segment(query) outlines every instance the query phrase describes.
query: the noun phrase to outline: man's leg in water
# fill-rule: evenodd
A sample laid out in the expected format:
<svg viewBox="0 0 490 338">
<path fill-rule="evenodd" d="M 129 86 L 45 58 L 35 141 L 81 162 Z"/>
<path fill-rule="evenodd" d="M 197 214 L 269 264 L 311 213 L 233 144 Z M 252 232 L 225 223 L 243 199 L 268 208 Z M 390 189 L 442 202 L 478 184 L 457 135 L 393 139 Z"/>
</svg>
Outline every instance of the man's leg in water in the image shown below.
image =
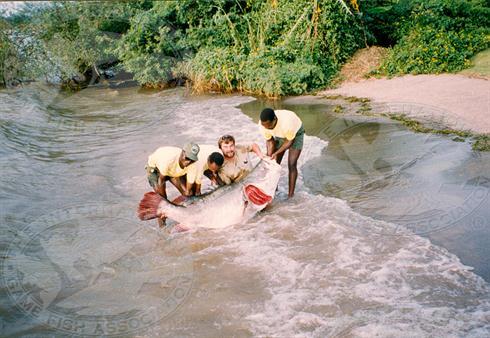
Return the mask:
<svg viewBox="0 0 490 338">
<path fill-rule="evenodd" d="M 289 182 L 289 188 L 288 197 L 290 198 L 294 196 L 295 187 L 298 174 L 297 166 L 297 162 L 299 157 L 301 153 L 301 149 L 295 149 L 291 146 L 289 149 L 288 162 Z"/>
</svg>

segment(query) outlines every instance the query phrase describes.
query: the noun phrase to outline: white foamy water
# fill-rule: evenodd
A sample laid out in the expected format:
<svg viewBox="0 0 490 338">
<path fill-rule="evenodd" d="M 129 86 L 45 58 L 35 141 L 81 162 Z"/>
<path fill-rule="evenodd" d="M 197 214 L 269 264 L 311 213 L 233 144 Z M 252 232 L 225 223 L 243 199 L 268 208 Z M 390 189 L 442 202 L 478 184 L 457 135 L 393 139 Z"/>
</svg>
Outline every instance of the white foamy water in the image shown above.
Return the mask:
<svg viewBox="0 0 490 338">
<path fill-rule="evenodd" d="M 90 313 L 120 315 L 116 309 L 141 311 L 144 297 L 154 297 L 152 305 L 159 320 L 144 329 L 131 331 L 131 335 L 205 337 L 230 336 L 293 337 L 486 337 L 490 331 L 490 286 L 445 249 L 435 246 L 427 239 L 402 230 L 399 225 L 378 221 L 354 212 L 344 201 L 313 193 L 304 185 L 300 173 L 296 197 L 286 200 L 287 166 L 285 158 L 278 193 L 272 207 L 245 223 L 219 230 L 200 229 L 168 238 L 151 235 L 160 232 L 153 222 L 139 222 L 131 209 L 149 188 L 143 168 L 148 155 L 160 145 L 178 145 L 190 141 L 214 145 L 222 134 L 233 134 L 239 143 L 256 141 L 264 150 L 265 146 L 255 122 L 243 114 L 237 106 L 252 99 L 244 96 L 182 97 L 178 91 L 140 95 L 133 90 L 114 92 L 114 110 L 107 95 L 92 108 L 89 101 L 82 105 L 84 95 L 96 95 L 97 92 L 82 92 L 79 99 L 70 98 L 73 112 L 65 113 L 70 119 L 80 115 L 89 122 L 74 128 L 69 125 L 60 131 L 43 128 L 60 138 L 60 146 L 39 134 L 30 139 L 28 118 L 18 121 L 6 111 L 2 113 L 3 122 L 9 123 L 0 131 L 8 146 L 0 149 L 4 155 L 4 165 L 12 180 L 2 180 L 4 205 L 2 219 L 10 221 L 9 232 L 1 236 L 3 246 L 13 240 L 12 226 L 23 226 L 17 205 L 30 203 L 34 208 L 26 214 L 32 217 L 55 207 L 59 209 L 68 204 L 101 203 L 109 199 L 126 210 L 129 216 L 122 219 L 104 217 L 106 211 L 92 214 L 89 227 L 81 217 L 75 225 L 67 220 L 41 242 L 50 247 L 31 252 L 22 257 L 35 257 L 47 267 L 44 256 L 54 257 L 53 261 L 68 261 L 64 256 L 72 248 L 72 256 L 59 282 L 64 293 L 70 295 L 71 289 L 63 285 L 63 279 L 75 276 L 81 291 L 57 302 L 59 307 L 70 306 L 70 310 L 84 315 Z M 1 310 L 6 334 L 34 336 L 60 331 L 40 327 L 34 319 L 13 310 L 13 305 L 3 305 Z M 328 144 L 316 137 L 306 136 L 300 166 L 319 155 Z M 49 144 L 53 150 L 62 149 L 64 153 L 51 159 L 33 150 L 30 155 L 19 148 L 28 139 L 40 150 Z M 138 117 L 133 123 L 103 126 L 105 119 L 120 112 Z M 183 284 L 188 294 L 170 307 L 163 307 L 159 299 L 169 299 L 172 290 L 178 290 Z M 42 173 L 45 181 L 31 181 L 24 175 L 30 167 Z M 94 137 L 87 136 L 87 148 L 77 135 L 89 135 L 94 122 L 98 132 Z M 84 275 L 91 276 L 89 288 L 83 289 Z M 3 288 L 1 304 L 10 304 L 6 292 Z M 84 181 L 71 186 L 68 175 Z M 105 328 L 99 334 L 118 334 Z M 102 276 L 99 284 L 91 269 Z M 14 188 L 20 185 L 23 189 L 17 196 Z M 139 235 L 130 237 L 132 226 Z M 181 278 L 192 275 L 192 283 Z M 49 300 L 56 302 L 56 292 Z M 78 228 L 76 235 L 69 231 Z M 56 207 L 48 203 L 56 200 Z M 122 250 L 113 250 L 114 244 Z"/>
<path fill-rule="evenodd" d="M 290 201 L 285 200 L 287 185 L 287 168 L 285 159 L 279 193 L 272 209 L 261 214 L 248 223 L 217 232 L 199 231 L 193 234 L 191 241 L 206 249 L 196 251 L 197 272 L 210 273 L 216 276 L 203 278 L 214 280 L 216 284 L 203 284 L 203 296 L 198 291 L 189 305 L 202 304 L 207 296 L 217 306 L 210 309 L 221 328 L 243 328 L 248 334 L 277 337 L 376 336 L 402 337 L 425 336 L 465 336 L 484 337 L 490 332 L 490 301 L 488 284 L 446 250 L 432 245 L 429 240 L 402 230 L 399 226 L 362 216 L 351 210 L 344 201 L 310 193 L 304 186 L 300 177 L 295 198 Z M 230 133 L 236 137 L 237 142 L 257 142 L 264 149 L 264 144 L 255 122 L 240 112 L 236 105 L 249 99 L 241 97 L 219 98 L 184 104 L 177 112 L 180 120 L 178 127 L 188 138 L 204 143 L 214 143 L 221 134 Z M 320 153 L 327 143 L 315 137 L 307 136 L 300 160 L 300 166 Z M 190 330 L 180 327 L 185 334 L 198 328 L 210 333 L 198 321 L 203 318 L 197 313 Z M 250 280 L 236 283 L 233 276 Z M 247 300 L 241 301 L 245 293 Z M 225 272 L 229 268 L 231 276 Z"/>
</svg>

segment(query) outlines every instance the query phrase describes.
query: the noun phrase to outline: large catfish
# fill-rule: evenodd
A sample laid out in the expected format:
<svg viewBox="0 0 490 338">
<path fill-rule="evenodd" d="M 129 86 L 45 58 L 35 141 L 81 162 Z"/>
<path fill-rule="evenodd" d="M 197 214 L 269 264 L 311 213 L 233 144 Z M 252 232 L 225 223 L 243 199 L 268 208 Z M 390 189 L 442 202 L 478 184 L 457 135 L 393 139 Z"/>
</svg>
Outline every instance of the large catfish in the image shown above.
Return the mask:
<svg viewBox="0 0 490 338">
<path fill-rule="evenodd" d="M 220 228 L 246 221 L 252 217 L 259 211 L 265 208 L 273 199 L 279 180 L 281 168 L 275 161 L 268 159 L 263 159 L 257 165 L 252 172 L 240 181 L 227 186 L 221 187 L 207 194 L 192 198 L 190 202 L 180 205 L 176 205 L 164 199 L 159 195 L 153 192 L 149 192 L 145 194 L 139 205 L 138 213 L 141 220 L 147 220 L 164 216 L 190 227 Z"/>
</svg>

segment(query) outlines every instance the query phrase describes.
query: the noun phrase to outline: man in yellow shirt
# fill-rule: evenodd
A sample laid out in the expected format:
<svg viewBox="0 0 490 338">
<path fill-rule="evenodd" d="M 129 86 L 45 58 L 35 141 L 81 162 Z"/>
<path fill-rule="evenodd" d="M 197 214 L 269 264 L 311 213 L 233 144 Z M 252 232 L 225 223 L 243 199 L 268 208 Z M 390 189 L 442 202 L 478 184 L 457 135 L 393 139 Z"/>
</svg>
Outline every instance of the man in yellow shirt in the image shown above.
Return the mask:
<svg viewBox="0 0 490 338">
<path fill-rule="evenodd" d="M 149 184 L 153 187 L 154 191 L 167 199 L 166 186 L 166 182 L 169 181 L 175 186 L 182 195 L 187 196 L 193 195 L 192 186 L 193 182 L 189 183 L 187 179 L 188 172 L 194 172 L 195 163 L 198 159 L 198 155 L 200 151 L 199 146 L 194 143 L 189 143 L 182 149 L 175 147 L 167 146 L 159 148 L 149 156 L 146 168 L 147 171 Z"/>
<path fill-rule="evenodd" d="M 230 135 L 223 135 L 218 141 L 218 145 L 224 156 L 224 163 L 219 172 L 219 177 L 224 184 L 230 184 L 241 179 L 254 169 L 249 155 L 252 151 L 260 158 L 264 157 L 258 145 L 254 143 L 242 145 L 236 145 L 234 137 Z"/>
<path fill-rule="evenodd" d="M 217 185 L 220 183 L 217 174 L 223 164 L 224 160 L 223 156 L 220 151 L 216 146 L 210 145 L 200 145 L 199 147 L 200 149 L 197 162 L 193 166 L 192 170 L 189 170 L 187 176 L 187 183 L 192 184 L 192 188 L 196 196 L 201 194 L 202 177 L 205 176 L 209 178 L 213 183 Z"/>
<path fill-rule="evenodd" d="M 297 168 L 297 161 L 300 155 L 303 146 L 304 132 L 303 124 L 300 118 L 294 112 L 287 110 L 274 110 L 270 108 L 265 108 L 260 115 L 259 128 L 261 132 L 266 140 L 267 150 L 267 155 L 276 160 L 280 164 L 286 150 L 289 150 L 288 161 L 289 183 L 288 198 L 293 197 L 298 173 Z"/>
</svg>

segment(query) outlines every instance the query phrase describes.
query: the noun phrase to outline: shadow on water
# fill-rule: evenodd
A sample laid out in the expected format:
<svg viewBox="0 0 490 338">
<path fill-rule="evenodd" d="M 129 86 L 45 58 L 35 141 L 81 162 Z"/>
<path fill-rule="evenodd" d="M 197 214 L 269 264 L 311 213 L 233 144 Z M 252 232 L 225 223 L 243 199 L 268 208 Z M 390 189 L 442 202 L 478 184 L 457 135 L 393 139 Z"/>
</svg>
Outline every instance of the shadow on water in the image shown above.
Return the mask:
<svg viewBox="0 0 490 338">
<path fill-rule="evenodd" d="M 257 121 L 261 110 L 266 107 L 293 110 L 302 118 L 307 135 L 316 136 L 328 142 L 321 155 L 307 162 L 302 169 L 304 183 L 311 192 L 346 200 L 353 209 L 367 216 L 394 223 L 413 232 L 429 238 L 436 244 L 442 246 L 459 257 L 464 264 L 474 267 L 476 273 L 490 281 L 490 267 L 486 259 L 490 254 L 488 243 L 490 239 L 490 199 L 489 195 L 490 181 L 490 153 L 472 151 L 470 144 L 455 142 L 448 136 L 414 133 L 396 122 L 388 119 L 362 116 L 354 114 L 334 114 L 334 105 L 325 100 L 307 99 L 299 103 L 297 98 L 276 101 L 260 99 L 240 106 L 243 112 Z M 397 236 L 396 232 L 386 235 Z"/>
</svg>

